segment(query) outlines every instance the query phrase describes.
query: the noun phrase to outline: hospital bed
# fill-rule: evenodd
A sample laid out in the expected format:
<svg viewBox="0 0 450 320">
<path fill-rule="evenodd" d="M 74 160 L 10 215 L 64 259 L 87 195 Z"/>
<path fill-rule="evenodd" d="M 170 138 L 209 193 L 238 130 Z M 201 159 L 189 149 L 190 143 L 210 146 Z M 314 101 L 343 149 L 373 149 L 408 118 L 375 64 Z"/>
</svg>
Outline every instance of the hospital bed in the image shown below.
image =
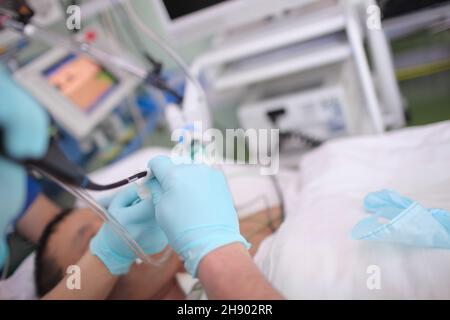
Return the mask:
<svg viewBox="0 0 450 320">
<path fill-rule="evenodd" d="M 258 176 L 257 168 L 236 167 L 225 169 L 236 206 L 244 209 L 238 210 L 241 217 L 251 212 L 284 203 L 286 218 L 278 231 L 263 242 L 255 257 L 255 261 L 270 282 L 289 299 L 450 299 L 450 250 L 429 249 L 382 243 L 359 241 L 350 239 L 350 231 L 355 224 L 367 215 L 363 209 L 363 198 L 369 192 L 387 188 L 391 188 L 428 206 L 450 210 L 450 121 L 421 127 L 407 128 L 383 135 L 339 139 L 328 143 L 301 158 L 298 171 L 281 171 L 278 176 L 283 195 L 281 200 L 270 178 Z M 168 154 L 168 149 L 149 149 L 143 150 L 122 162 L 94 173 L 91 177 L 99 181 L 107 180 L 112 175 L 126 175 L 145 166 L 147 160 L 158 154 Z M 9 280 L 7 288 L 11 297 L 25 299 L 34 297 L 30 280 L 33 273 L 33 256 L 29 256 Z M 380 289 L 371 289 L 367 284 L 373 265 L 380 270 Z M 111 194 L 92 194 L 98 199 L 107 199 Z M 265 201 L 250 201 L 262 193 Z M 247 208 L 244 203 L 252 203 Z"/>
</svg>

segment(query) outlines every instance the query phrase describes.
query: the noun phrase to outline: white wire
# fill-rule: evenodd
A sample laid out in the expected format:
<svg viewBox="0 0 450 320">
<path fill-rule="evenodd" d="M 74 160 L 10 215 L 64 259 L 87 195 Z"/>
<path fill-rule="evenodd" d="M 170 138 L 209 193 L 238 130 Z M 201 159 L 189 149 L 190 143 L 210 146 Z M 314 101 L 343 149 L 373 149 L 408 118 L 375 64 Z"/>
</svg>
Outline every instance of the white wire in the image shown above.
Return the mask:
<svg viewBox="0 0 450 320">
<path fill-rule="evenodd" d="M 197 89 L 200 96 L 204 98 L 206 97 L 205 91 L 195 76 L 191 72 L 188 66 L 178 54 L 143 22 L 136 13 L 133 8 L 129 1 L 126 1 L 121 4 L 125 9 L 129 17 L 139 28 L 147 36 L 151 39 L 171 57 L 173 61 L 177 64 L 186 76 L 193 84 Z M 113 3 L 118 0 L 109 0 Z"/>
</svg>

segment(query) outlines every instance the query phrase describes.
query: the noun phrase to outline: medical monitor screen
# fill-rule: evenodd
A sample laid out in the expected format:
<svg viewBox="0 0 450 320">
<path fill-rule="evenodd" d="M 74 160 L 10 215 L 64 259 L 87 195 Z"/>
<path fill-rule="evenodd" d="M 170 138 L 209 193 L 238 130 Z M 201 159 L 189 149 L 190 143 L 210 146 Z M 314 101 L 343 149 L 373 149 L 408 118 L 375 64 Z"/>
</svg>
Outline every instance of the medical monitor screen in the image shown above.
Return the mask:
<svg viewBox="0 0 450 320">
<path fill-rule="evenodd" d="M 52 86 L 56 88 L 69 100 L 82 111 L 86 113 L 91 111 L 117 86 L 118 82 L 117 78 L 96 62 L 88 57 L 69 54 L 60 61 L 43 71 L 43 75 Z"/>
<path fill-rule="evenodd" d="M 229 2 L 233 0 L 191 0 L 187 1 L 179 0 L 163 0 L 164 6 L 165 6 L 171 20 L 174 20 L 207 8 L 224 2 Z"/>
</svg>

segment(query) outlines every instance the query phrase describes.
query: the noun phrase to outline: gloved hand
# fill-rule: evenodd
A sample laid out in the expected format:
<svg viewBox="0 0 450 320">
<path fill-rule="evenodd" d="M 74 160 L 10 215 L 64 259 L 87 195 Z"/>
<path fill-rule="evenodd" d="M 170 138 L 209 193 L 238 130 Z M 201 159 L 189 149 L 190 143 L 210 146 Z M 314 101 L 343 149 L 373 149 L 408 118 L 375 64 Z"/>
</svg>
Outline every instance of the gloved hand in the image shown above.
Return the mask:
<svg viewBox="0 0 450 320">
<path fill-rule="evenodd" d="M 109 213 L 126 229 L 147 254 L 154 254 L 162 251 L 167 244 L 167 239 L 163 231 L 157 224 L 155 218 L 154 206 L 151 199 L 140 200 L 134 184 L 118 193 L 113 199 L 108 209 Z M 112 274 L 118 275 L 127 273 L 131 265 L 137 257 L 134 253 L 112 229 L 106 222 L 97 234 L 90 242 L 90 249 L 93 254 L 99 257 Z"/>
<path fill-rule="evenodd" d="M 364 201 L 364 205 L 365 209 L 373 214 L 372 216 L 364 219 L 355 226 L 352 231 L 352 238 L 357 239 L 396 242 L 415 246 L 445 248 L 450 250 L 450 213 L 441 209 L 427 209 L 418 203 L 391 190 L 381 190 L 383 191 L 373 192 L 367 195 Z M 387 223 L 381 223 L 379 218 L 384 218 Z"/>
<path fill-rule="evenodd" d="M 434 218 L 439 221 L 442 226 L 447 230 L 448 234 L 450 234 L 450 213 L 441 209 L 431 209 L 431 212 Z"/>
<path fill-rule="evenodd" d="M 239 242 L 249 248 L 250 244 L 241 236 L 236 212 L 224 177 L 221 172 L 204 165 L 188 165 L 182 164 L 176 165 L 167 157 L 160 156 L 150 160 L 149 165 L 155 177 L 148 182 L 149 187 L 151 191 L 156 214 L 156 220 L 166 234 L 170 244 L 174 251 L 184 259 L 186 269 L 191 275 L 196 276 L 198 265 L 203 257 L 217 248 L 235 242 Z"/>
<path fill-rule="evenodd" d="M 11 157 L 19 159 L 26 158 L 39 158 L 45 153 L 48 143 L 48 119 L 46 114 L 42 108 L 23 90 L 13 81 L 6 70 L 0 64 L 0 113 L 1 149 Z M 9 225 L 22 208 L 25 199 L 26 179 L 26 173 L 21 167 L 8 161 L 0 156 L 0 269 L 3 264 L 7 255 L 7 246 L 5 240 L 5 235 Z"/>
</svg>

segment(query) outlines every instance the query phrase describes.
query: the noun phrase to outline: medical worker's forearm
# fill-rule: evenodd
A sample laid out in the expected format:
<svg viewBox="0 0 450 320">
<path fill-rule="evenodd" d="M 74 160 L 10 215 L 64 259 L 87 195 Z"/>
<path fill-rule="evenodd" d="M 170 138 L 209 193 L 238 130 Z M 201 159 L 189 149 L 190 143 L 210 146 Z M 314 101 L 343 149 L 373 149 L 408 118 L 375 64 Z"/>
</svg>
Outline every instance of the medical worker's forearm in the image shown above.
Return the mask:
<svg viewBox="0 0 450 320">
<path fill-rule="evenodd" d="M 79 289 L 73 288 L 74 280 L 76 276 L 76 272 L 65 276 L 63 280 L 51 291 L 47 295 L 42 298 L 45 299 L 56 299 L 60 300 L 77 299 L 91 300 L 98 299 L 106 299 L 117 281 L 118 277 L 112 275 L 102 262 L 88 251 L 82 257 L 77 264 L 79 267 L 80 283 L 81 285 Z"/>
<path fill-rule="evenodd" d="M 199 264 L 198 276 L 202 284 L 205 289 L 209 299 L 284 299 L 267 281 L 263 276 L 251 258 L 246 248 L 241 243 L 234 243 L 219 248 L 206 255 Z"/>
</svg>

